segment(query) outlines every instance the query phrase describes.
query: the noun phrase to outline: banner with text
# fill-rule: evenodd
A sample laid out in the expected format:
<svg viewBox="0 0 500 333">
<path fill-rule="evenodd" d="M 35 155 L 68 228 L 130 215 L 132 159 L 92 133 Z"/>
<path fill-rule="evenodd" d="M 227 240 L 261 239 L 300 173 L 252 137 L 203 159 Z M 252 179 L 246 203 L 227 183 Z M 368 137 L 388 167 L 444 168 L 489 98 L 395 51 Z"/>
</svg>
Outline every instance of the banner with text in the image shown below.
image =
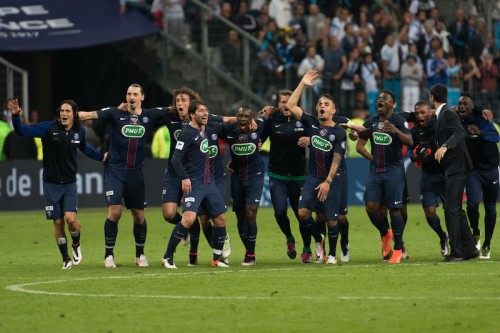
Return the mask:
<svg viewBox="0 0 500 333">
<path fill-rule="evenodd" d="M 0 51 L 33 51 L 78 48 L 134 38 L 152 34 L 158 31 L 154 24 L 139 13 L 132 11 L 120 16 L 119 9 L 119 1 L 87 0 L 1 0 L 0 5 Z"/>
</svg>

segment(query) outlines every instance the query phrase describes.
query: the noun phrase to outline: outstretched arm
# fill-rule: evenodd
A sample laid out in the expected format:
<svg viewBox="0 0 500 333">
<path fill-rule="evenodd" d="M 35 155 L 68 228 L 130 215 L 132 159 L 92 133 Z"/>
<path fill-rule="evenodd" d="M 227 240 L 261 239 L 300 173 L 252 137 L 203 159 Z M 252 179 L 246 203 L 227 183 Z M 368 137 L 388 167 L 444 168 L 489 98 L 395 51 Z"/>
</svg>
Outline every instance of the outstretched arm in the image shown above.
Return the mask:
<svg viewBox="0 0 500 333">
<path fill-rule="evenodd" d="M 314 86 L 313 80 L 317 78 L 318 74 L 316 70 L 311 70 L 305 74 L 299 84 L 293 92 L 287 103 L 287 107 L 291 112 L 296 119 L 299 120 L 302 118 L 303 110 L 298 106 L 298 102 L 303 91 L 306 86 Z"/>
<path fill-rule="evenodd" d="M 78 114 L 80 120 L 83 121 L 89 119 L 96 119 L 98 118 L 97 113 L 96 111 L 79 111 Z"/>
</svg>

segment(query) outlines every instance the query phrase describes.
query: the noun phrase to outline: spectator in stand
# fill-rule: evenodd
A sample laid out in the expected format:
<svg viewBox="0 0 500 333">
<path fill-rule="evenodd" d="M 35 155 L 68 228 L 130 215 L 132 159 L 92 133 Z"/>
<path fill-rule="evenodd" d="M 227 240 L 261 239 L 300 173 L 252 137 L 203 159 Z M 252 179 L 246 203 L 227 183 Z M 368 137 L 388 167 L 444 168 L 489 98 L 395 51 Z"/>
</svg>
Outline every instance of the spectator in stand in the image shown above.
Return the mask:
<svg viewBox="0 0 500 333">
<path fill-rule="evenodd" d="M 247 2 L 250 14 L 256 17 L 258 16 L 262 9 L 263 5 L 267 5 L 267 0 L 248 0 Z"/>
<path fill-rule="evenodd" d="M 371 52 L 363 53 L 363 62 L 361 65 L 361 74 L 362 82 L 364 82 L 364 88 L 366 96 L 366 101 L 368 105 L 371 115 L 375 114 L 376 110 L 376 99 L 377 101 L 379 91 L 378 80 L 381 76 L 381 73 L 377 64 L 374 60 Z"/>
<path fill-rule="evenodd" d="M 224 69 L 232 75 L 235 80 L 240 80 L 242 75 L 242 69 L 243 59 L 241 43 L 239 39 L 238 33 L 234 30 L 230 30 L 228 34 L 227 40 L 221 45 L 222 65 Z"/>
<path fill-rule="evenodd" d="M 289 26 L 289 22 L 293 19 L 292 9 L 292 5 L 295 0 L 271 0 L 269 4 L 269 15 L 275 19 L 279 28 L 283 29 Z"/>
<path fill-rule="evenodd" d="M 323 83 L 324 92 L 332 95 L 336 99 L 338 99 L 341 93 L 340 89 L 341 79 L 344 73 L 347 68 L 347 60 L 346 56 L 344 52 L 340 47 L 340 43 L 337 36 L 330 37 L 330 42 L 328 48 L 325 48 L 323 52 L 323 57 L 325 62 L 324 67 L 324 77 Z"/>
<path fill-rule="evenodd" d="M 151 8 L 147 1 L 143 0 L 119 0 L 120 4 L 120 14 L 122 15 L 128 12 L 129 11 L 137 11 L 141 13 L 142 15 L 150 20 L 154 19 L 153 18 L 151 14 Z"/>
<path fill-rule="evenodd" d="M 358 19 L 356 24 L 355 25 L 355 30 L 359 30 L 364 29 L 368 31 L 370 38 L 375 34 L 375 28 L 373 24 L 369 21 L 368 16 L 368 12 L 364 10 L 363 10 L 359 12 L 359 14 Z M 360 33 L 358 33 L 359 37 Z"/>
<path fill-rule="evenodd" d="M 258 25 L 256 20 L 254 16 L 249 14 L 248 11 L 248 6 L 246 2 L 241 2 L 238 7 L 238 11 L 234 18 L 234 23 L 250 34 L 254 34 L 257 30 L 258 29 Z"/>
<path fill-rule="evenodd" d="M 450 41 L 451 37 L 450 33 L 446 30 L 446 26 L 444 20 L 442 19 L 438 19 L 435 25 L 435 29 L 434 33 L 440 38 L 444 52 L 445 54 L 449 54 L 451 50 L 450 47 Z"/>
<path fill-rule="evenodd" d="M 309 5 L 309 15 L 306 20 L 307 30 L 307 36 L 309 41 L 315 44 L 321 36 L 321 32 L 325 25 L 327 19 L 325 15 L 320 12 L 318 5 L 314 4 Z M 303 76 L 298 75 L 301 77 Z"/>
<path fill-rule="evenodd" d="M 469 46 L 468 44 L 469 51 L 474 57 L 475 60 L 478 65 L 482 63 L 481 55 L 482 57 L 483 50 L 486 44 L 485 42 L 486 32 L 486 22 L 484 18 L 478 17 L 475 21 L 475 29 L 471 29 L 469 39 Z"/>
<path fill-rule="evenodd" d="M 469 54 L 466 64 L 462 66 L 463 74 L 463 87 L 462 92 L 468 92 L 474 95 L 479 95 L 480 89 L 480 85 L 481 73 L 480 69 L 473 56 Z"/>
<path fill-rule="evenodd" d="M 480 97 L 481 105 L 488 108 L 493 111 L 495 119 L 500 118 L 500 114 L 498 108 L 497 85 L 498 79 L 500 78 L 499 71 L 497 64 L 493 63 L 493 56 L 490 54 L 485 54 L 483 57 L 483 61 L 480 66 L 481 78 L 481 86 Z"/>
<path fill-rule="evenodd" d="M 400 31 L 405 30 L 408 36 L 409 43 L 413 43 L 411 44 L 417 43 L 420 37 L 421 31 L 421 25 L 419 21 L 415 19 L 414 14 L 410 11 L 406 11 L 403 16 L 403 22 L 400 28 Z"/>
<path fill-rule="evenodd" d="M 350 13 L 348 9 L 344 7 L 340 7 L 337 12 L 339 13 L 331 20 L 331 22 L 329 25 L 329 36 L 337 36 L 341 42 L 347 32 L 346 27 L 351 22 L 351 18 Z M 350 50 L 345 50 L 346 53 L 349 53 Z"/>
<path fill-rule="evenodd" d="M 354 30 L 354 25 L 351 23 L 347 23 L 345 26 L 345 32 L 344 36 L 341 40 L 341 46 L 344 52 L 344 54 L 349 54 L 351 50 L 352 49 L 357 47 L 359 42 L 359 38 L 357 36 L 355 28 Z"/>
<path fill-rule="evenodd" d="M 268 3 L 264 3 L 261 7 L 259 12 L 257 16 L 256 17 L 257 22 L 259 27 L 265 27 L 271 18 L 269 14 L 269 5 Z"/>
<path fill-rule="evenodd" d="M 167 0 L 166 2 L 163 0 L 158 0 L 162 3 L 159 8 L 163 11 L 163 1 L 166 7 L 165 18 L 167 22 L 169 31 L 176 36 L 180 36 L 184 35 L 184 30 L 185 14 L 184 12 L 185 0 Z M 155 16 L 154 11 L 152 16 Z"/>
<path fill-rule="evenodd" d="M 8 135 L 12 130 L 10 126 L 6 121 L 6 119 L 4 113 L 0 113 L 0 161 L 3 161 L 7 159 L 3 151 L 4 143 L 5 140 Z M 5 103 L 8 103 L 9 99 L 8 101 Z"/>
<path fill-rule="evenodd" d="M 400 71 L 401 61 L 399 53 L 399 42 L 394 41 L 394 35 L 387 35 L 385 43 L 381 50 L 381 56 L 383 71 L 384 82 L 383 86 L 385 90 L 391 91 L 394 95 L 396 99 L 396 110 L 399 110 L 400 106 L 400 96 L 401 90 Z"/>
<path fill-rule="evenodd" d="M 417 63 L 416 58 L 417 56 L 411 53 L 407 53 L 406 59 L 401 68 L 402 93 L 403 99 L 403 103 L 401 111 L 410 112 L 413 110 L 414 106 L 420 99 L 420 84 L 423 76 L 423 72 L 421 66 Z"/>
<path fill-rule="evenodd" d="M 230 28 L 227 24 L 215 17 L 210 17 L 208 20 L 208 37 L 209 55 L 208 57 L 211 64 L 217 67 L 220 67 L 222 61 L 221 57 L 220 46 L 226 41 Z M 224 2 L 221 7 L 220 11 L 220 15 L 228 20 L 232 21 L 231 6 L 230 2 Z M 210 80 L 214 79 L 211 75 Z"/>
<path fill-rule="evenodd" d="M 480 16 L 484 17 L 486 16 L 488 11 L 488 7 L 484 0 L 473 0 L 472 3 L 470 10 L 470 15 L 473 16 Z"/>
<path fill-rule="evenodd" d="M 294 5 L 293 14 L 293 16 L 290 22 L 289 21 L 289 26 L 293 26 L 298 25 L 300 26 L 301 30 L 307 34 L 307 26 L 306 19 L 307 17 L 305 11 L 305 7 L 303 3 L 299 2 Z"/>
<path fill-rule="evenodd" d="M 424 63 L 426 63 L 428 59 L 432 56 L 431 42 L 434 37 L 438 37 L 434 30 L 434 20 L 429 19 L 424 22 L 424 33 L 420 37 L 417 43 L 418 53 L 419 57 L 421 58 Z"/>
<path fill-rule="evenodd" d="M 359 50 L 356 48 L 351 50 L 348 60 L 346 70 L 342 78 L 340 87 L 341 91 L 340 95 L 339 102 L 340 109 L 338 115 L 349 117 L 354 109 L 356 89 L 356 85 L 360 83 L 361 81 L 359 73 L 360 73 L 360 55 Z"/>
<path fill-rule="evenodd" d="M 463 8 L 458 8 L 456 11 L 455 21 L 451 22 L 449 26 L 448 25 L 448 30 L 451 36 L 452 46 L 458 62 L 465 62 L 466 58 L 466 54 L 469 37 L 469 29 L 468 22 L 466 18 L 465 11 Z"/>
<path fill-rule="evenodd" d="M 435 51 L 434 56 L 428 59 L 426 65 L 427 83 L 427 87 L 431 87 L 436 84 L 440 84 L 445 85 L 448 83 L 449 74 L 449 70 L 448 63 L 446 59 L 444 59 L 444 52 L 442 48 L 440 48 Z"/>
<path fill-rule="evenodd" d="M 387 18 L 386 20 L 384 10 L 380 8 L 376 8 L 373 13 L 372 18 L 372 22 L 375 28 L 375 33 L 373 36 L 373 56 L 376 61 L 379 61 L 381 57 L 380 53 L 383 46 L 385 42 L 386 37 L 391 33 L 391 28 L 388 24 Z"/>
<path fill-rule="evenodd" d="M 292 60 L 291 74 L 290 76 L 297 79 L 297 85 L 299 77 L 296 74 L 301 62 L 305 58 L 307 51 L 307 40 L 303 30 L 297 25 L 292 28 L 292 39 L 290 43 L 291 47 L 288 52 L 289 56 Z"/>
<path fill-rule="evenodd" d="M 427 14 L 429 15 L 432 9 L 436 8 L 436 4 L 431 0 L 412 0 L 408 8 L 409 11 L 416 15 L 418 11 L 423 11 Z"/>
<path fill-rule="evenodd" d="M 311 42 L 307 46 L 307 50 L 306 57 L 304 58 L 299 66 L 297 73 L 298 77 L 303 77 L 307 73 L 312 70 L 316 70 L 318 74 L 318 78 L 315 82 L 313 87 L 314 95 L 314 102 L 319 95 L 320 95 L 322 87 L 322 77 L 324 70 L 324 60 L 320 55 L 316 53 L 316 47 Z"/>
</svg>

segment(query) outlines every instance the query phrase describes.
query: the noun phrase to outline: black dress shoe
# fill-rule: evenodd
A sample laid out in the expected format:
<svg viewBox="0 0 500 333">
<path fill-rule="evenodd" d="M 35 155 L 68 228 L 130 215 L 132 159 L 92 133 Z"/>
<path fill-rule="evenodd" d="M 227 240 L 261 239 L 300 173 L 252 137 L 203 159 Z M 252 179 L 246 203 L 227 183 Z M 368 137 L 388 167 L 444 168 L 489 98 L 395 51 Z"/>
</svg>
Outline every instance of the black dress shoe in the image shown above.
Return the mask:
<svg viewBox="0 0 500 333">
<path fill-rule="evenodd" d="M 444 262 L 454 262 L 463 261 L 464 259 L 464 258 L 452 256 L 450 255 L 446 257 L 445 257 L 443 261 Z"/>
<path fill-rule="evenodd" d="M 477 258 L 478 257 L 479 257 L 480 252 L 475 247 L 473 251 L 473 252 L 469 254 L 465 255 L 464 256 L 464 260 L 468 260 Z"/>
</svg>

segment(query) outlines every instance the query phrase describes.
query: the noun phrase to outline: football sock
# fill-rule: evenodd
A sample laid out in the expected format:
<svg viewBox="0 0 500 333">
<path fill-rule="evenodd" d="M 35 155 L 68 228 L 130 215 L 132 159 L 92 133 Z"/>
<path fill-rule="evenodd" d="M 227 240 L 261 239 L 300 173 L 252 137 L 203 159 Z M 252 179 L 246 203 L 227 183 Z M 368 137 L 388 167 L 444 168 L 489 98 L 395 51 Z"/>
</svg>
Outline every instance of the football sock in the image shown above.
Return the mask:
<svg viewBox="0 0 500 333">
<path fill-rule="evenodd" d="M 328 227 L 329 250 L 329 255 L 336 256 L 336 249 L 339 232 L 339 227 L 338 222 L 336 225 Z"/>
<path fill-rule="evenodd" d="M 388 230 L 387 226 L 385 225 L 384 220 L 380 218 L 380 214 L 377 212 L 373 213 L 367 213 L 368 216 L 373 225 L 379 230 L 381 236 L 383 236 L 387 234 Z"/>
<path fill-rule="evenodd" d="M 59 250 L 62 256 L 63 261 L 65 261 L 69 259 L 70 258 L 68 252 L 67 241 L 66 237 L 61 237 L 57 239 L 57 243 L 59 248 Z"/>
<path fill-rule="evenodd" d="M 311 254 L 312 252 L 310 247 L 305 247 L 304 245 L 303 250 L 302 252 L 305 253 Z"/>
<path fill-rule="evenodd" d="M 282 232 L 287 238 L 287 240 L 291 240 L 289 238 L 292 234 L 290 226 L 290 221 L 287 215 L 285 214 L 286 215 L 281 215 L 275 216 L 277 222 L 279 227 Z"/>
<path fill-rule="evenodd" d="M 247 225 L 248 235 L 248 246 L 247 251 L 248 249 L 248 254 L 251 255 L 255 254 L 255 249 L 257 233 L 257 226 L 256 221 L 252 221 Z"/>
<path fill-rule="evenodd" d="M 306 244 L 307 239 L 308 240 L 310 245 L 311 240 L 311 236 L 309 232 L 299 223 L 299 229 L 303 243 L 304 244 Z"/>
<path fill-rule="evenodd" d="M 316 228 L 318 233 L 326 236 L 327 232 L 327 227 L 325 222 L 323 221 L 316 221 Z"/>
<path fill-rule="evenodd" d="M 474 235 L 478 235 L 480 234 L 479 225 L 479 211 L 477 207 L 476 208 L 466 207 L 469 223 Z"/>
<path fill-rule="evenodd" d="M 338 224 L 340 236 L 341 236 L 340 241 L 342 247 L 346 247 L 349 243 L 349 223 L 347 218 L 346 216 L 345 221 L 341 222 L 339 220 Z"/>
<path fill-rule="evenodd" d="M 321 237 L 316 227 L 316 223 L 312 217 L 313 216 L 310 216 L 306 219 L 300 220 L 300 222 L 309 235 L 310 235 L 314 236 L 313 237 L 316 242 L 320 242 L 321 241 Z M 306 247 L 310 247 L 311 241 L 310 236 L 309 236 L 307 240 L 304 241 L 304 246 Z"/>
<path fill-rule="evenodd" d="M 435 215 L 434 216 L 426 217 L 427 221 L 429 225 L 436 233 L 440 238 L 440 239 L 444 239 L 445 237 L 445 233 L 442 228 L 440 223 L 440 219 L 439 216 Z"/>
<path fill-rule="evenodd" d="M 204 235 L 208 243 L 212 248 L 214 247 L 214 243 L 212 235 L 213 233 L 213 228 L 211 224 L 205 228 L 202 228 Z"/>
<path fill-rule="evenodd" d="M 192 226 L 189 228 L 190 242 L 190 252 L 192 253 L 196 253 L 198 252 L 198 248 L 200 232 L 200 224 L 198 220 L 199 219 L 196 219 Z"/>
<path fill-rule="evenodd" d="M 238 230 L 240 238 L 247 251 L 248 249 L 248 229 L 246 224 L 244 223 L 238 223 Z"/>
<path fill-rule="evenodd" d="M 181 223 L 178 223 L 174 228 L 168 243 L 166 251 L 163 257 L 164 258 L 172 258 L 174 253 L 177 246 L 183 238 L 185 238 L 188 232 L 188 229 L 184 227 Z"/>
<path fill-rule="evenodd" d="M 394 240 L 394 249 L 397 250 L 401 250 L 403 246 L 403 240 L 402 242 L 403 237 L 404 221 L 401 215 L 401 214 L 391 214 L 392 229 Z"/>
<path fill-rule="evenodd" d="M 135 237 L 136 258 L 137 258 L 142 254 L 144 254 L 144 248 L 146 240 L 147 230 L 147 225 L 146 220 L 145 218 L 142 224 L 134 223 L 133 229 L 134 239 Z"/>
<path fill-rule="evenodd" d="M 78 231 L 70 231 L 70 237 L 71 235 L 73 245 L 79 245 L 80 241 L 80 232 Z"/>
<path fill-rule="evenodd" d="M 108 255 L 113 255 L 113 252 L 117 236 L 118 230 L 118 223 L 112 221 L 108 219 L 107 218 L 104 225 L 105 239 L 105 257 L 110 256 Z"/>
<path fill-rule="evenodd" d="M 213 253 L 213 260 L 219 260 L 221 259 L 222 251 L 227 233 L 226 232 L 226 228 L 224 227 L 220 227 L 214 226 L 212 227 L 213 233 L 214 246 Z"/>
<path fill-rule="evenodd" d="M 497 215 L 496 210 L 496 202 L 491 205 L 490 204 L 486 204 L 484 205 L 485 211 L 485 221 L 484 219 L 485 227 L 485 239 L 483 244 L 487 242 L 486 246 L 490 246 L 490 241 L 492 238 L 496 223 L 496 219 Z"/>
<path fill-rule="evenodd" d="M 182 216 L 177 212 L 174 216 L 173 218 L 169 218 L 165 217 L 165 220 L 169 223 L 173 224 L 174 225 L 178 224 L 182 219 Z"/>
</svg>

